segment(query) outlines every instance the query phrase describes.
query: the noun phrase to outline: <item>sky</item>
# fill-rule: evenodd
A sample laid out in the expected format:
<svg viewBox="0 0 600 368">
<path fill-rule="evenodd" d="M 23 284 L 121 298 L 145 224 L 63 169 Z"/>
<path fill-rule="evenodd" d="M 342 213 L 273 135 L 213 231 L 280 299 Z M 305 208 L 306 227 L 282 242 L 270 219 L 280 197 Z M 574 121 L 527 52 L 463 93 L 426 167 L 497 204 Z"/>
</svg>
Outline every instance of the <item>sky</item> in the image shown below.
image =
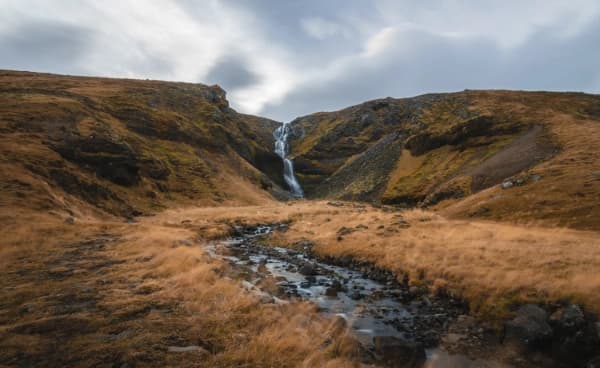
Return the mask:
<svg viewBox="0 0 600 368">
<path fill-rule="evenodd" d="M 386 97 L 407 97 L 430 92 L 460 91 L 466 89 L 513 89 L 600 92 L 600 0 L 505 0 L 501 1 L 433 0 L 414 1 L 404 0 L 197 0 L 96 0 L 0 0 L 0 68 L 77 75 L 159 79 L 219 85 L 225 89 L 231 106 L 241 112 L 260 115 L 283 121 L 318 111 L 331 111 L 372 99 Z"/>
</svg>

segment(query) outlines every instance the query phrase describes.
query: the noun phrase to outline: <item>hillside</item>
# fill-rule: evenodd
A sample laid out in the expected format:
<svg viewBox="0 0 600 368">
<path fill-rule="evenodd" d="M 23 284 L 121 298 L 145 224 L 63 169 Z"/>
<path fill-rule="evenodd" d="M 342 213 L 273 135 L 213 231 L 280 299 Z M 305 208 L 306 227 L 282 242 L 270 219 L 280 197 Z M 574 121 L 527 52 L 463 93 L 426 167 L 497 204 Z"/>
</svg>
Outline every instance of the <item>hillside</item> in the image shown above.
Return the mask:
<svg viewBox="0 0 600 368">
<path fill-rule="evenodd" d="M 297 176 L 309 198 L 335 198 L 412 207 L 416 206 L 433 208 L 453 216 L 515 221 L 540 220 L 547 224 L 599 230 L 600 185 L 600 96 L 576 93 L 497 91 L 466 91 L 457 93 L 424 95 L 412 98 L 375 100 L 334 112 L 321 112 L 298 118 L 292 122 L 293 137 L 291 144 Z"/>
<path fill-rule="evenodd" d="M 221 87 L 169 82 L 64 76 L 0 70 L 0 222 L 5 230 L 0 245 L 0 366 L 215 367 L 441 367 L 485 364 L 518 367 L 588 367 L 598 361 L 600 297 L 599 256 L 600 202 L 600 96 L 571 93 L 476 91 L 371 101 L 336 112 L 311 114 L 291 122 L 291 155 L 308 200 L 292 200 L 283 182 L 282 159 L 273 152 L 275 120 L 241 114 L 230 108 Z"/>
<path fill-rule="evenodd" d="M 281 161 L 272 151 L 273 142 L 272 133 L 279 123 L 268 119 L 240 114 L 229 107 L 224 91 L 219 87 L 196 84 L 117 79 L 74 77 L 22 72 L 0 71 L 0 200 L 5 208 L 52 210 L 78 217 L 88 212 L 130 216 L 153 213 L 170 206 L 187 204 L 212 205 L 223 203 L 252 204 L 287 195 L 279 187 L 282 181 Z"/>
</svg>

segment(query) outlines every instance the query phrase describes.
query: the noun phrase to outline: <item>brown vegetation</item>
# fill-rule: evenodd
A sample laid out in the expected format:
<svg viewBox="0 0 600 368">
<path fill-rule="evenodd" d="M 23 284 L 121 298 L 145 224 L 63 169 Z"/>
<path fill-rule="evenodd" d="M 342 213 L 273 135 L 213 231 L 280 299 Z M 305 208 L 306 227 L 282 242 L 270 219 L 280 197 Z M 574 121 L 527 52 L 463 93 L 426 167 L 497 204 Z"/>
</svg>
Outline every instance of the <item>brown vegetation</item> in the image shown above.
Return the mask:
<svg viewBox="0 0 600 368">
<path fill-rule="evenodd" d="M 77 366 L 84 367 L 102 365 L 215 367 L 248 366 L 294 367 L 299 366 L 350 366 L 356 347 L 343 330 L 330 330 L 330 322 L 319 316 L 312 305 L 304 303 L 265 304 L 242 288 L 239 277 L 225 262 L 208 257 L 195 230 L 178 227 L 91 221 L 68 225 L 53 217 L 37 216 L 22 220 L 6 230 L 0 249 L 2 266 L 0 316 L 0 362 L 9 366 Z"/>
<path fill-rule="evenodd" d="M 497 319 L 506 317 L 516 305 L 528 302 L 549 302 L 565 299 L 580 303 L 593 312 L 600 313 L 600 279 L 597 274 L 600 264 L 600 235 L 596 232 L 544 227 L 531 223 L 527 226 L 503 224 L 477 220 L 452 220 L 435 213 L 421 210 L 388 211 L 349 202 L 328 203 L 308 201 L 285 205 L 233 208 L 200 208 L 184 210 L 170 210 L 148 221 L 174 225 L 182 221 L 199 228 L 207 227 L 215 221 L 223 231 L 231 222 L 260 223 L 291 220 L 289 231 L 274 234 L 271 240 L 273 244 L 292 246 L 304 238 L 315 242 L 314 251 L 323 256 L 349 256 L 370 262 L 396 273 L 400 279 L 407 273 L 412 284 L 427 287 L 433 290 L 442 288 L 469 301 L 472 309 L 481 316 Z M 344 227 L 354 230 L 348 235 L 340 236 L 339 230 Z"/>
<path fill-rule="evenodd" d="M 600 222 L 597 210 L 600 206 L 600 159 L 597 147 L 600 141 L 599 96 L 576 93 L 523 92 L 519 91 L 469 91 L 455 93 L 423 95 L 411 98 L 373 100 L 335 112 L 318 113 L 299 118 L 293 124 L 292 154 L 295 158 L 297 174 L 308 196 L 314 198 L 331 198 L 443 209 L 446 215 L 509 221 L 547 220 L 548 224 L 583 229 L 600 229 Z M 517 184 L 510 190 L 500 190 L 500 185 L 505 179 Z"/>
<path fill-rule="evenodd" d="M 478 316 L 500 321 L 525 302 L 548 303 L 565 300 L 580 304 L 589 312 L 600 313 L 600 149 L 598 96 L 564 93 L 473 91 L 400 100 L 378 100 L 333 113 L 321 113 L 300 119 L 295 126 L 297 167 L 309 193 L 395 205 L 379 207 L 353 202 L 276 202 L 274 198 L 284 198 L 280 160 L 271 150 L 274 121 L 239 114 L 229 108 L 221 88 L 193 84 L 71 77 L 0 70 L 0 223 L 3 229 L 0 250 L 0 366 L 50 366 L 139 365 L 152 366 L 356 366 L 358 347 L 347 331 L 332 326 L 309 303 L 268 303 L 240 286 L 245 276 L 225 262 L 208 256 L 204 246 L 229 234 L 234 225 L 289 221 L 289 230 L 272 234 L 267 242 L 291 247 L 311 241 L 317 255 L 365 260 L 388 270 L 422 290 L 463 297 Z M 404 210 L 401 205 L 415 205 L 428 208 Z"/>
</svg>

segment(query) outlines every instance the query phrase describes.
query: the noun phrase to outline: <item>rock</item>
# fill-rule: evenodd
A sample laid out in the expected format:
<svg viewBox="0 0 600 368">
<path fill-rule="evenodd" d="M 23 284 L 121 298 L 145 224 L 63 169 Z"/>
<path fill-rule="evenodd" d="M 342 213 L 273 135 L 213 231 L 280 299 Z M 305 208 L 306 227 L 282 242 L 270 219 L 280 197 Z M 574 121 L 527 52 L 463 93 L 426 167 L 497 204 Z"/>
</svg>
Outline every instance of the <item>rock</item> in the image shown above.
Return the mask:
<svg viewBox="0 0 600 368">
<path fill-rule="evenodd" d="M 583 312 L 578 305 L 572 304 L 564 308 L 558 310 L 550 316 L 550 322 L 555 325 L 558 330 L 563 333 L 568 332 L 573 332 L 579 329 L 586 324 L 585 317 Z"/>
<path fill-rule="evenodd" d="M 359 300 L 363 298 L 364 296 L 359 292 L 353 292 L 350 296 L 351 299 L 355 300 Z"/>
<path fill-rule="evenodd" d="M 73 217 L 69 217 L 65 219 L 65 223 L 72 225 L 75 223 L 75 219 Z"/>
<path fill-rule="evenodd" d="M 308 263 L 303 265 L 299 268 L 299 273 L 305 276 L 313 276 L 317 274 L 316 269 L 317 268 L 313 265 Z"/>
<path fill-rule="evenodd" d="M 174 353 L 183 352 L 196 352 L 208 354 L 207 350 L 199 346 L 193 345 L 189 346 L 182 347 L 176 346 L 169 346 L 167 350 L 169 352 L 176 352 Z"/>
<path fill-rule="evenodd" d="M 547 322 L 548 316 L 545 310 L 534 304 L 528 304 L 519 308 L 516 317 L 505 325 L 507 338 L 519 341 L 529 345 L 534 345 L 545 342 L 551 338 L 553 334 L 553 331 Z"/>
<path fill-rule="evenodd" d="M 504 181 L 501 185 L 502 189 L 507 189 L 512 188 L 514 184 L 513 183 L 512 181 Z"/>
<path fill-rule="evenodd" d="M 325 292 L 325 295 L 329 297 L 336 297 L 338 293 L 338 292 L 335 288 L 331 287 L 328 287 Z"/>
<path fill-rule="evenodd" d="M 375 353 L 378 361 L 389 367 L 399 368 L 420 367 L 425 361 L 426 358 L 424 346 L 419 343 L 395 337 L 387 336 L 376 336 L 373 339 Z"/>
<path fill-rule="evenodd" d="M 331 285 L 331 289 L 332 288 L 336 291 L 342 291 L 344 290 L 344 286 L 342 284 L 339 280 L 333 280 L 333 281 Z"/>
</svg>

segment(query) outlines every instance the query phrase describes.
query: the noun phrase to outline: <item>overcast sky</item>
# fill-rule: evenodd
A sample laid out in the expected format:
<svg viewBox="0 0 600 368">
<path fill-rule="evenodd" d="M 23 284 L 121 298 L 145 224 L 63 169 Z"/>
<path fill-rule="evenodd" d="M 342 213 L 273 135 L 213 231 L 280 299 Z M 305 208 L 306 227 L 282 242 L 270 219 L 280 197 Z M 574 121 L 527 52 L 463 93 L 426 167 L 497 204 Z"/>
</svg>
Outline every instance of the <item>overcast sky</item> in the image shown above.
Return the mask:
<svg viewBox="0 0 600 368">
<path fill-rule="evenodd" d="M 432 92 L 487 88 L 565 90 L 600 93 L 600 0 L 526 0 L 478 1 L 456 0 L 406 1 L 320 0 L 309 1 L 259 0 L 220 1 L 202 0 L 111 1 L 55 0 L 0 0 L 0 68 L 73 74 L 160 79 L 217 84 L 226 89 L 231 105 L 239 111 L 286 121 L 312 112 L 332 110 L 380 97 L 403 97 Z"/>
</svg>

